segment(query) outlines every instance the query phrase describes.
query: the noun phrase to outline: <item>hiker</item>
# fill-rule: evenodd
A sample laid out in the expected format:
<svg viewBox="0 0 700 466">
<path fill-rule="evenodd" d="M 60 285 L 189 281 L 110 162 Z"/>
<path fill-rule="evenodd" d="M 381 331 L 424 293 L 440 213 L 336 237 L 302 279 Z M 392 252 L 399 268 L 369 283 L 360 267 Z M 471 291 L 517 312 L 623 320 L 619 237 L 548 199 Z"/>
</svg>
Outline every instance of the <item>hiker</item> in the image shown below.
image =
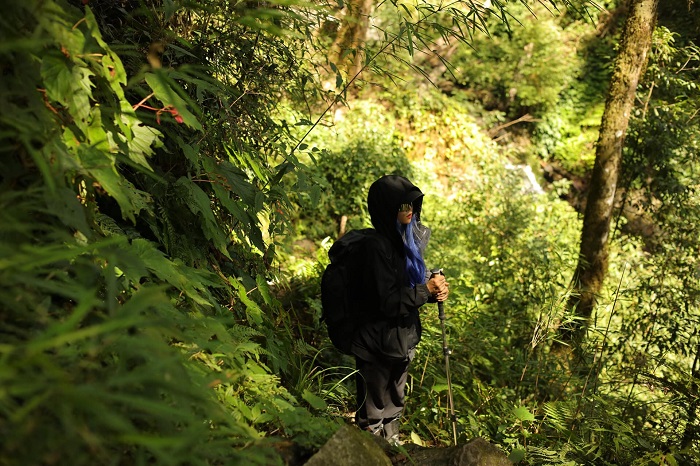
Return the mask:
<svg viewBox="0 0 700 466">
<path fill-rule="evenodd" d="M 449 292 L 447 283 L 441 274 L 430 277 L 422 256 L 431 231 L 420 223 L 423 193 L 406 178 L 389 174 L 371 184 L 368 195 L 368 208 L 376 234 L 374 241 L 369 241 L 366 247 L 361 289 L 355 290 L 363 304 L 365 318 L 352 342 L 352 351 L 356 359 L 357 408 L 356 421 L 360 428 L 382 436 L 394 444 L 398 443 L 399 421 L 404 405 L 404 393 L 409 365 L 421 336 L 419 308 L 426 303 L 446 300 Z"/>
</svg>

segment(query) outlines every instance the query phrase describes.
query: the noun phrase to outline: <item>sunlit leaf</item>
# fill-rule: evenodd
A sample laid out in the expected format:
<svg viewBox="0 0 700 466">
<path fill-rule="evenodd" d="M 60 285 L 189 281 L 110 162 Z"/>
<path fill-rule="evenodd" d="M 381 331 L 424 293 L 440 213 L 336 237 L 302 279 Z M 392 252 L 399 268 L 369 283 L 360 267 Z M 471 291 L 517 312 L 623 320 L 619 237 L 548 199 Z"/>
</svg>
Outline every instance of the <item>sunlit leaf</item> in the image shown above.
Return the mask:
<svg viewBox="0 0 700 466">
<path fill-rule="evenodd" d="M 535 416 L 526 407 L 522 406 L 519 407 L 515 408 L 514 407 L 513 413 L 516 417 L 518 419 L 521 421 L 533 421 L 535 420 Z"/>
</svg>

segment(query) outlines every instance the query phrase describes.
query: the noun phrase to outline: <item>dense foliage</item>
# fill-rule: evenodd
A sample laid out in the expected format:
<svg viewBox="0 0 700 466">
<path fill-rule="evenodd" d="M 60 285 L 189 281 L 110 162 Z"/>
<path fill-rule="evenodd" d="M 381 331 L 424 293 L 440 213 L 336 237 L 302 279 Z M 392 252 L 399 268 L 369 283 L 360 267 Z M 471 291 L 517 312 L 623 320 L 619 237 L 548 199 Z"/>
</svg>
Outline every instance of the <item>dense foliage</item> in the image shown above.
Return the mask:
<svg viewBox="0 0 700 466">
<path fill-rule="evenodd" d="M 0 21 L 1 116 L 0 213 L 0 464 L 295 464 L 310 456 L 353 411 L 353 363 L 330 348 L 320 317 L 319 277 L 344 215 L 349 229 L 366 225 L 365 189 L 382 173 L 409 175 L 426 193 L 423 220 L 434 230 L 426 259 L 430 267 L 443 267 L 451 285 L 447 324 L 460 442 L 484 436 L 521 464 L 693 464 L 700 461 L 699 377 L 700 369 L 698 258 L 700 214 L 696 181 L 700 102 L 697 4 L 674 0 L 664 5 L 627 140 L 608 284 L 577 361 L 550 351 L 556 328 L 573 318 L 566 305 L 580 231 L 577 192 L 584 192 L 625 2 L 604 2 L 601 15 L 586 2 L 495 2 L 491 9 L 469 2 L 391 1 L 376 4 L 365 42 L 343 55 L 362 58 L 359 77 L 329 59 L 328 49 L 344 26 L 342 6 L 334 2 L 203 2 L 30 0 L 8 4 Z M 451 442 L 440 325 L 433 305 L 424 308 L 424 336 L 411 370 L 403 440 L 433 446 Z M 544 166 L 571 177 L 541 187 L 526 175 Z"/>
<path fill-rule="evenodd" d="M 2 239 L 2 412 L 3 464 L 164 463 L 203 464 L 225 461 L 267 463 L 277 456 L 268 444 L 253 448 L 266 430 L 280 429 L 306 447 L 325 439 L 330 421 L 314 421 L 303 396 L 317 409 L 324 402 L 306 391 L 294 395 L 280 385 L 279 371 L 288 368 L 296 341 L 273 337 L 285 312 L 271 294 L 267 280 L 273 252 L 262 237 L 274 234 L 291 203 L 278 181 L 298 163 L 291 155 L 284 162 L 260 150 L 261 134 L 271 138 L 269 118 L 263 120 L 270 98 L 234 88 L 244 80 L 219 73 L 216 55 L 199 49 L 200 57 L 174 43 L 163 58 L 183 65 L 145 68 L 136 58 L 139 43 L 113 44 L 123 49 L 124 61 L 105 40 L 92 9 L 51 2 L 27 2 L 9 7 L 3 25 L 3 102 Z M 121 39 L 143 39 L 152 26 L 188 19 L 165 10 L 162 16 L 136 7 L 120 26 Z M 266 47 L 249 47 L 237 70 L 246 69 Z M 267 39 L 267 46 L 285 47 L 280 40 Z M 240 35 L 262 36 L 240 26 Z M 236 111 L 237 98 L 250 113 Z M 116 35 L 116 24 L 101 26 Z"/>
</svg>

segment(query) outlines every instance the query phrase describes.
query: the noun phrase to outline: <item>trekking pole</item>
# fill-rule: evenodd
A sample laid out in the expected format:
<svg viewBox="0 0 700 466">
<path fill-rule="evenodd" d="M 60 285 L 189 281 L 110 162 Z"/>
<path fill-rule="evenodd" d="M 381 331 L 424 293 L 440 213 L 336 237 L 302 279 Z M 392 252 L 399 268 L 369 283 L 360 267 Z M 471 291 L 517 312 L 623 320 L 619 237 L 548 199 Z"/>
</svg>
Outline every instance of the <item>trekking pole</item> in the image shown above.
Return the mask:
<svg viewBox="0 0 700 466">
<path fill-rule="evenodd" d="M 451 420 L 454 445 L 457 446 L 457 420 L 454 408 L 454 404 L 452 390 L 449 363 L 449 358 L 451 351 L 447 344 L 447 340 L 445 324 L 444 302 L 438 302 L 438 307 L 439 317 L 441 324 L 443 347 L 443 351 L 448 389 L 448 397 L 450 418 Z M 438 268 L 431 271 L 431 276 L 440 275 L 444 275 L 443 270 Z"/>
</svg>

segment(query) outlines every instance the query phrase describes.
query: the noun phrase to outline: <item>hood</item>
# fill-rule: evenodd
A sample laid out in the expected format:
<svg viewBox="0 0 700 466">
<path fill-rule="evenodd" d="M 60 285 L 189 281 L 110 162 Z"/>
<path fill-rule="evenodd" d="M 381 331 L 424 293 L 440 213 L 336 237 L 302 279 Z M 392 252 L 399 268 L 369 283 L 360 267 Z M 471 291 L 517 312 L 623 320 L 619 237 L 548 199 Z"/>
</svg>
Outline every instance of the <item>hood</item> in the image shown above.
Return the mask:
<svg viewBox="0 0 700 466">
<path fill-rule="evenodd" d="M 407 179 L 397 175 L 387 175 L 374 182 L 369 189 L 368 198 L 368 207 L 372 224 L 377 231 L 390 239 L 399 250 L 403 251 L 403 242 L 397 230 L 396 225 L 398 211 L 401 204 L 408 203 L 413 203 L 413 214 L 419 222 L 423 196 L 422 191 Z"/>
</svg>

